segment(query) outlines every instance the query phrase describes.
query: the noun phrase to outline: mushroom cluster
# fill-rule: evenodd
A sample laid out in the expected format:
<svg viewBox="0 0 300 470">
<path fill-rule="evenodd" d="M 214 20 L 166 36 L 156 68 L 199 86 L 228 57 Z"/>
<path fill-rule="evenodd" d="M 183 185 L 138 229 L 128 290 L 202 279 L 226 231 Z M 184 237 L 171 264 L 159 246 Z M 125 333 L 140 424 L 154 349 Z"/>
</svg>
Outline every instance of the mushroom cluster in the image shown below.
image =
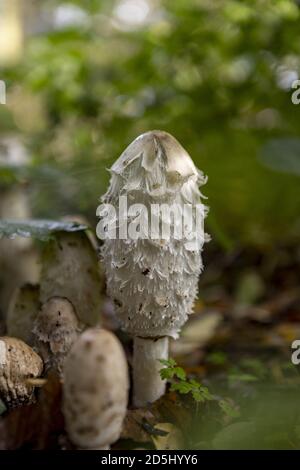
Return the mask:
<svg viewBox="0 0 300 470">
<path fill-rule="evenodd" d="M 101 251 L 106 275 L 108 293 L 113 300 L 123 329 L 133 337 L 133 404 L 139 407 L 155 401 L 165 392 L 165 382 L 160 378 L 161 359 L 167 359 L 169 338 L 176 338 L 191 312 L 198 288 L 198 278 L 203 267 L 201 252 L 205 241 L 204 226 L 206 208 L 202 203 L 199 186 L 205 183 L 205 178 L 176 139 L 166 132 L 152 131 L 138 137 L 123 153 L 112 167 L 110 185 L 102 201 L 116 209 L 112 225 L 108 224 Z M 34 400 L 34 387 L 42 373 L 54 369 L 61 379 L 63 390 L 63 411 L 67 433 L 74 446 L 84 449 L 108 449 L 120 436 L 128 402 L 129 380 L 127 360 L 121 344 L 114 334 L 99 327 L 101 308 L 101 277 L 99 273 L 95 248 L 85 232 L 72 233 L 59 231 L 46 245 L 43 253 L 40 286 L 26 285 L 17 290 L 10 306 L 7 319 L 8 333 L 19 338 L 0 337 L 0 397 L 8 408 Z M 132 231 L 128 230 L 125 237 L 110 237 L 111 229 L 116 227 L 118 234 L 131 224 Z M 125 197 L 130 208 L 123 213 L 119 208 L 120 197 Z M 147 210 L 158 231 L 155 236 L 143 209 Z M 175 205 L 180 212 L 163 211 L 162 206 L 171 208 Z M 163 229 L 168 229 L 166 238 Z M 186 205 L 193 210 L 186 211 Z"/>
<path fill-rule="evenodd" d="M 35 347 L 45 362 L 45 370 L 52 368 L 61 373 L 64 359 L 73 343 L 77 338 L 80 332 L 87 326 L 99 324 L 101 317 L 102 283 L 97 254 L 96 246 L 87 231 L 68 232 L 64 231 L 58 231 L 43 245 L 41 264 L 41 277 L 39 285 L 26 284 L 15 290 L 10 303 L 6 322 L 8 334 L 21 339 L 31 346 Z"/>
<path fill-rule="evenodd" d="M 42 259 L 42 269 L 40 285 L 26 284 L 16 290 L 10 302 L 6 325 L 9 334 L 16 337 L 0 337 L 0 398 L 8 408 L 32 402 L 35 398 L 34 391 L 35 387 L 45 384 L 45 379 L 40 378 L 41 374 L 53 370 L 59 375 L 63 386 L 63 410 L 68 434 L 73 444 L 80 448 L 107 448 L 119 438 L 127 408 L 129 382 L 127 361 L 120 342 L 112 333 L 101 329 L 89 329 L 81 333 L 89 325 L 99 325 L 101 317 L 101 279 L 96 251 L 92 241 L 86 233 L 74 233 L 57 232 L 44 247 Z"/>
</svg>

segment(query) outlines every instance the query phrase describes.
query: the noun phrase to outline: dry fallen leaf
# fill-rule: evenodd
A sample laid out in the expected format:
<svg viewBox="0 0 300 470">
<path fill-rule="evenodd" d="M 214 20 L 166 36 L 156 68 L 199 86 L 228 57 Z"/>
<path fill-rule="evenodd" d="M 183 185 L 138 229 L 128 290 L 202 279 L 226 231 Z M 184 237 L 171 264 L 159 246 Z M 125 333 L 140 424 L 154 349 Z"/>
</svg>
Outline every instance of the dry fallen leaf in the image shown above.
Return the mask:
<svg viewBox="0 0 300 470">
<path fill-rule="evenodd" d="M 183 436 L 181 432 L 177 427 L 170 423 L 158 423 L 155 427 L 156 430 L 161 431 L 160 435 L 161 434 L 166 433 L 165 435 L 161 435 L 151 436 L 156 449 L 159 450 L 172 450 L 183 449 L 184 445 L 184 441 Z"/>
<path fill-rule="evenodd" d="M 209 342 L 214 335 L 223 318 L 219 312 L 212 311 L 205 314 L 195 316 L 191 316 L 189 320 L 183 328 L 179 339 L 171 342 L 170 348 L 171 350 L 170 354 L 172 357 L 182 355 L 189 354 L 197 349 L 202 348 Z"/>
<path fill-rule="evenodd" d="M 144 409 L 138 409 L 134 410 L 128 410 L 126 417 L 124 421 L 123 428 L 121 436 L 122 439 L 131 439 L 137 442 L 150 442 L 151 438 L 149 433 L 144 425 L 145 422 L 151 425 L 155 425 L 155 419 L 153 415 L 150 410 Z"/>
<path fill-rule="evenodd" d="M 174 392 L 169 392 L 162 397 L 151 405 L 151 411 L 155 417 L 156 422 L 170 422 L 175 424 L 178 428 L 182 429 L 189 426 L 191 422 L 192 417 L 190 411 L 182 402 L 178 400 L 178 395 Z"/>
</svg>

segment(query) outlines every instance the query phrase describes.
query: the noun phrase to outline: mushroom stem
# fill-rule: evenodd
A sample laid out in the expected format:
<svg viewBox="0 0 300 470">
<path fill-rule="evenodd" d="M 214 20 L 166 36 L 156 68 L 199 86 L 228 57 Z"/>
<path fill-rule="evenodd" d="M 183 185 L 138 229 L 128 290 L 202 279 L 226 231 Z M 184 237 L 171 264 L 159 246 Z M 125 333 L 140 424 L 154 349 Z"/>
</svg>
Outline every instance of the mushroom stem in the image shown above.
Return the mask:
<svg viewBox="0 0 300 470">
<path fill-rule="evenodd" d="M 159 361 L 161 359 L 168 359 L 168 352 L 169 340 L 167 336 L 159 338 L 149 338 L 135 337 L 134 340 L 133 365 L 133 382 L 134 386 L 133 395 L 133 403 L 135 407 L 142 407 L 157 400 L 159 398 L 165 393 L 166 383 L 165 381 L 161 379 L 159 372 L 162 367 Z"/>
</svg>

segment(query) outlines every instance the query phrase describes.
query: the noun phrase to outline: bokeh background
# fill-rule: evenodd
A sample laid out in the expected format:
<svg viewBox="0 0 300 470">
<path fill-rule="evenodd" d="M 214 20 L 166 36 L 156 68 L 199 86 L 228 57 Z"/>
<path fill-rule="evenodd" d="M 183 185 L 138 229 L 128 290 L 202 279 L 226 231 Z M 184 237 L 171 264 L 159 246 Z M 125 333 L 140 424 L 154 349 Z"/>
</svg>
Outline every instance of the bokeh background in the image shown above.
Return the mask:
<svg viewBox="0 0 300 470">
<path fill-rule="evenodd" d="M 1 151 L 0 186 L 25 183 L 33 215 L 40 217 L 57 217 L 72 213 L 85 214 L 94 225 L 97 200 L 105 190 L 108 180 L 107 169 L 129 143 L 139 134 L 151 129 L 162 129 L 174 134 L 210 179 L 203 191 L 211 208 L 206 225 L 216 244 L 227 250 L 247 246 L 254 246 L 264 250 L 299 242 L 300 224 L 300 195 L 299 186 L 300 164 L 300 107 L 291 103 L 292 84 L 300 72 L 300 4 L 294 0 L 258 0 L 252 1 L 214 0 L 92 0 L 80 1 L 0 0 L 0 78 L 7 83 L 7 104 L 0 106 Z"/>
<path fill-rule="evenodd" d="M 171 345 L 171 355 L 187 372 L 219 396 L 229 397 L 222 405 L 226 416 L 219 416 L 216 403 L 185 403 L 186 396 L 166 396 L 161 403 L 164 410 L 157 419 L 184 428 L 190 448 L 300 448 L 299 368 L 291 363 L 292 342 L 300 337 L 300 190 L 300 106 L 292 103 L 293 84 L 300 76 L 300 0 L 65 0 L 0 0 L 0 79 L 6 83 L 6 104 L 0 104 L 0 223 L 2 232 L 7 218 L 33 218 L 60 219 L 67 216 L 88 222 L 94 231 L 99 198 L 106 191 L 109 175 L 107 170 L 128 144 L 140 134 L 152 129 L 162 129 L 174 135 L 188 151 L 197 165 L 208 177 L 208 183 L 202 189 L 210 209 L 205 228 L 213 238 L 204 249 L 205 270 L 200 279 L 199 297 L 195 305 L 195 311 L 183 329 L 180 339 Z M 5 317 L 15 288 L 26 282 L 39 283 L 39 244 L 31 239 L 18 237 L 14 240 L 0 239 L 0 334 L 5 334 Z M 113 306 L 105 297 L 100 322 L 118 334 L 129 354 L 131 343 L 114 323 Z M 180 413 L 182 404 L 187 405 L 194 425 Z M 139 440 L 141 430 L 127 431 L 127 438 Z"/>
</svg>

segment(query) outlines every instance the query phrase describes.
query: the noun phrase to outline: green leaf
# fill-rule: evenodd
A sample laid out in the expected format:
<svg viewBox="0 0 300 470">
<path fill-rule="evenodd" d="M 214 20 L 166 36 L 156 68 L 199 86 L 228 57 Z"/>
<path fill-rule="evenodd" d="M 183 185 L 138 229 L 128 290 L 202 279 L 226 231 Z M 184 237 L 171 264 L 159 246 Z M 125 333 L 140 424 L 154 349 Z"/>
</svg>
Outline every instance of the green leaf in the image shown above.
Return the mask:
<svg viewBox="0 0 300 470">
<path fill-rule="evenodd" d="M 177 391 L 181 394 L 187 394 L 192 391 L 193 387 L 192 386 L 189 382 L 181 382 L 177 383 L 172 383 L 172 384 L 170 388 L 171 391 Z"/>
<path fill-rule="evenodd" d="M 159 361 L 161 364 L 166 366 L 167 367 L 173 367 L 177 365 L 176 361 L 173 359 L 171 358 L 167 360 L 165 359 L 159 359 Z"/>
<path fill-rule="evenodd" d="M 175 391 L 181 394 L 186 394 L 191 393 L 195 401 L 199 402 L 203 402 L 207 400 L 213 400 L 214 398 L 209 391 L 207 387 L 203 387 L 200 383 L 193 379 L 187 380 L 186 373 L 183 368 L 177 366 L 176 360 L 172 359 L 167 360 L 163 359 L 159 361 L 167 367 L 160 370 L 160 375 L 163 380 L 167 380 L 172 381 L 170 389 L 171 391 Z"/>
<path fill-rule="evenodd" d="M 194 379 L 190 379 L 190 384 L 197 388 L 198 388 L 202 387 L 200 383 Z"/>
<path fill-rule="evenodd" d="M 48 220 L 33 220 L 35 219 L 28 220 L 6 219 L 2 219 L 0 222 L 0 238 L 5 237 L 13 239 L 17 236 L 24 237 L 32 237 L 39 240 L 44 241 L 51 239 L 56 232 L 73 232 L 86 230 L 88 227 L 84 225 L 73 222 L 67 222 Z"/>
<path fill-rule="evenodd" d="M 160 375 L 163 381 L 164 380 L 171 380 L 174 376 L 174 370 L 170 368 L 165 368 L 160 370 Z"/>
<path fill-rule="evenodd" d="M 183 369 L 182 369 L 178 367 L 174 367 L 177 365 L 175 360 L 173 359 L 167 359 L 169 360 L 164 359 L 160 359 L 159 362 L 164 365 L 166 366 L 166 367 L 160 370 L 160 375 L 163 380 L 171 380 L 175 375 L 183 377 L 184 372 Z"/>
<path fill-rule="evenodd" d="M 192 390 L 192 395 L 195 401 L 198 402 L 205 402 L 205 399 L 200 390 L 194 390 L 193 392 Z"/>
<path fill-rule="evenodd" d="M 181 380 L 185 380 L 186 378 L 186 374 L 184 370 L 180 367 L 176 367 L 172 370 L 174 371 L 174 375 L 179 379 Z"/>
<path fill-rule="evenodd" d="M 214 399 L 213 395 L 209 392 L 208 388 L 206 387 L 201 386 L 200 390 L 202 395 L 203 396 L 205 400 L 214 400 Z"/>
<path fill-rule="evenodd" d="M 203 386 L 194 380 L 190 382 L 193 387 L 192 391 L 192 395 L 195 400 L 195 401 L 199 402 L 210 401 L 214 399 L 213 395 L 209 392 L 208 388 Z"/>
</svg>

